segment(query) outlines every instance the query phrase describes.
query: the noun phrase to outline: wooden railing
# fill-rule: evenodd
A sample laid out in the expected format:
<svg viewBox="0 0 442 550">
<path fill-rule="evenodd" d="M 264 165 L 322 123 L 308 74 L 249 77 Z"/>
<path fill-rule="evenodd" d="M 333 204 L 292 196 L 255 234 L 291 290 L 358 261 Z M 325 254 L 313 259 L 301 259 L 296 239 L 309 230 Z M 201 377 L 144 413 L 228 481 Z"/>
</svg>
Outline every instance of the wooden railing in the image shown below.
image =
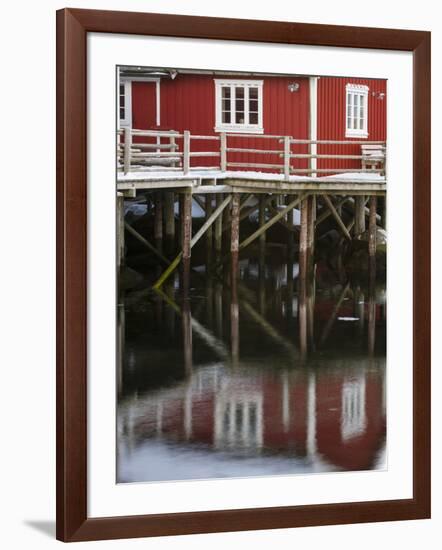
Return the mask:
<svg viewBox="0 0 442 550">
<path fill-rule="evenodd" d="M 235 134 L 221 133 L 215 136 L 193 135 L 188 131 L 183 132 L 144 130 L 126 128 L 118 131 L 117 153 L 119 170 L 125 173 L 142 170 L 147 171 L 178 171 L 188 174 L 193 170 L 220 170 L 224 172 L 230 169 L 276 171 L 283 173 L 286 180 L 293 174 L 308 176 L 345 173 L 376 173 L 385 174 L 386 158 L 386 143 L 382 141 L 352 140 L 316 140 L 294 139 L 290 136 L 251 134 Z M 263 162 L 256 162 L 233 161 L 228 158 L 234 155 L 263 155 Z M 214 142 L 215 150 L 209 151 L 192 149 L 192 143 L 196 141 Z M 267 145 L 267 148 L 247 147 L 240 147 L 236 143 L 232 145 L 229 141 L 240 141 L 246 139 Z M 214 157 L 220 160 L 214 165 L 192 166 L 192 158 L 209 159 Z M 335 147 L 352 147 L 359 146 L 358 153 L 330 153 L 329 149 Z M 360 161 L 359 167 L 338 167 L 340 161 Z M 306 167 L 293 167 L 293 160 L 303 160 Z M 325 165 L 324 158 L 333 161 L 330 166 Z M 317 153 L 318 148 L 327 148 L 326 152 Z M 321 159 L 321 168 L 317 167 L 317 159 Z M 265 161 L 269 156 L 273 162 Z"/>
</svg>

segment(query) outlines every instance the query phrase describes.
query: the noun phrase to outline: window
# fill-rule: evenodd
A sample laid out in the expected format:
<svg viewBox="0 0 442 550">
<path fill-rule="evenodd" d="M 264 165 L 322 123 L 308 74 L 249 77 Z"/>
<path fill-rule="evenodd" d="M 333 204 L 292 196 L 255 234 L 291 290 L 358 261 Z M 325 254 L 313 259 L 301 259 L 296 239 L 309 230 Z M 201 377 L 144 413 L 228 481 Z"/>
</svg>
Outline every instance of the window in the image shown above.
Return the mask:
<svg viewBox="0 0 442 550">
<path fill-rule="evenodd" d="M 131 81 L 125 80 L 121 80 L 119 83 L 119 127 L 122 128 L 127 127 L 131 127 L 132 123 L 131 93 Z"/>
<path fill-rule="evenodd" d="M 263 81 L 247 80 L 221 80 L 215 79 L 216 93 L 216 122 L 215 131 L 241 132 L 250 133 L 263 133 L 263 118 L 262 107 Z"/>
<path fill-rule="evenodd" d="M 346 84 L 346 137 L 368 137 L 368 87 L 363 85 Z"/>
</svg>

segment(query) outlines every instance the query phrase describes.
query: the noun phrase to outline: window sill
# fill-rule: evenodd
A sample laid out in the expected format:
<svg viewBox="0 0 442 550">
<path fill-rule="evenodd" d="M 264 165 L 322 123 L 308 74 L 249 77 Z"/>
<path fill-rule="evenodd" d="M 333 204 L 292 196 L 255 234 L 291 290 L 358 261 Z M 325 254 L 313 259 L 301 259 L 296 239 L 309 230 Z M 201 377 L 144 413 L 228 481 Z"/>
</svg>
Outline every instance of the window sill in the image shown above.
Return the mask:
<svg viewBox="0 0 442 550">
<path fill-rule="evenodd" d="M 368 132 L 364 132 L 350 131 L 347 130 L 345 134 L 345 137 L 348 138 L 358 138 L 367 139 L 369 136 Z"/>
<path fill-rule="evenodd" d="M 251 126 L 216 126 L 214 129 L 215 132 L 235 133 L 252 134 L 263 134 L 265 130 L 261 127 Z"/>
</svg>

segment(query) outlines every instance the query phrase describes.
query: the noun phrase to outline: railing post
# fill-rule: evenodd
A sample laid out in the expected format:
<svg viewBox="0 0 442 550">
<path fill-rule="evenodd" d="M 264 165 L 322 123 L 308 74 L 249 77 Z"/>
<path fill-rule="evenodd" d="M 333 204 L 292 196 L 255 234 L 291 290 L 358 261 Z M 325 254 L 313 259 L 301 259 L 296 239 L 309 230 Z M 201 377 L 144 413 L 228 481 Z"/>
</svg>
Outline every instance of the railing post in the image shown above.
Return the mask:
<svg viewBox="0 0 442 550">
<path fill-rule="evenodd" d="M 289 181 L 290 175 L 290 155 L 291 151 L 290 144 L 290 136 L 285 136 L 284 139 L 284 174 L 285 180 Z"/>
<path fill-rule="evenodd" d="M 127 126 L 124 130 L 124 172 L 125 174 L 129 172 L 130 171 L 131 159 L 131 153 L 132 139 L 131 128 Z"/>
<path fill-rule="evenodd" d="M 227 168 L 227 136 L 225 132 L 221 132 L 220 137 L 220 158 L 221 172 L 225 172 Z"/>
<path fill-rule="evenodd" d="M 172 134 L 169 139 L 170 148 L 170 152 L 176 153 L 176 143 L 175 138 Z M 176 166 L 176 162 L 172 162 L 172 166 L 174 167 Z"/>
<path fill-rule="evenodd" d="M 190 167 L 190 131 L 186 130 L 185 130 L 183 134 L 183 170 L 184 174 L 188 174 Z"/>
</svg>

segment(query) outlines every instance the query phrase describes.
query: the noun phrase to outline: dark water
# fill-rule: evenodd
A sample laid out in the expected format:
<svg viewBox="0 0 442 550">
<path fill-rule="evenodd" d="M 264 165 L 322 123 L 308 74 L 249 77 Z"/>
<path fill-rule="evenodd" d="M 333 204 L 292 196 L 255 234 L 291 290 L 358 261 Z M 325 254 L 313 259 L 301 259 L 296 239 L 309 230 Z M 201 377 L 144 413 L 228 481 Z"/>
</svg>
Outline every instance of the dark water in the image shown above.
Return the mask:
<svg viewBox="0 0 442 550">
<path fill-rule="evenodd" d="M 186 301 L 181 294 L 178 273 L 165 286 L 163 295 L 149 290 L 122 296 L 119 307 L 120 368 L 117 428 L 118 482 L 200 479 L 339 471 L 385 469 L 385 447 L 386 431 L 385 404 L 386 326 L 385 289 L 379 286 L 370 293 L 364 283 L 339 283 L 318 265 L 315 278 L 308 286 L 307 297 L 300 302 L 297 292 L 297 265 L 293 265 L 293 276 L 287 277 L 287 265 L 274 262 L 258 275 L 258 264 L 252 260 L 241 261 L 238 300 L 233 302 L 228 283 L 204 276 L 204 270 L 192 273 L 190 295 Z"/>
</svg>

